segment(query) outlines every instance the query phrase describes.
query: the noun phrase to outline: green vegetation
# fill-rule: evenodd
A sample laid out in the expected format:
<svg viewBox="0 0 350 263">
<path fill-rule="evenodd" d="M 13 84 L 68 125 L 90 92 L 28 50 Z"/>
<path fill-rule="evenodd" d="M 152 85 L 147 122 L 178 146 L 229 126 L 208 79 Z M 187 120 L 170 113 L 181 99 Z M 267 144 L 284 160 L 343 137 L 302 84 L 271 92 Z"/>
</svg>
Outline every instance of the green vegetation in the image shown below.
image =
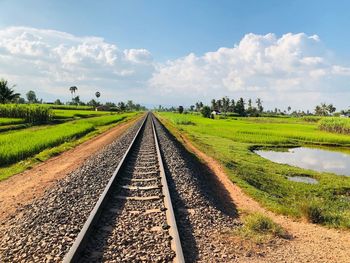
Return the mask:
<svg viewBox="0 0 350 263">
<path fill-rule="evenodd" d="M 268 217 L 260 213 L 253 213 L 246 216 L 243 221 L 244 225 L 242 230 L 244 234 L 248 236 L 265 235 L 270 235 L 280 237 L 286 237 L 287 235 L 286 231 L 279 225 L 274 222 Z"/>
<path fill-rule="evenodd" d="M 0 162 L 2 165 L 11 164 L 23 160 L 36 154 L 44 150 L 76 139 L 94 130 L 98 127 L 107 125 L 118 122 L 136 115 L 136 113 L 126 113 L 124 114 L 120 114 L 110 115 L 87 119 L 78 120 L 57 125 L 32 127 L 24 130 L 5 133 L 0 135 Z"/>
<path fill-rule="evenodd" d="M 3 104 L 5 105 L 0 105 L 0 117 L 17 118 L 21 118 L 25 119 L 26 122 L 33 123 L 41 123 L 49 121 L 52 117 L 52 112 L 50 108 L 42 105 L 34 105 L 14 104 Z"/>
<path fill-rule="evenodd" d="M 186 135 L 202 151 L 218 160 L 225 168 L 231 180 L 238 184 L 243 190 L 268 208 L 275 212 L 298 217 L 306 216 L 311 222 L 324 224 L 336 227 L 343 227 L 350 228 L 350 178 L 345 176 L 339 176 L 329 173 L 320 173 L 313 171 L 276 163 L 267 160 L 252 152 L 253 149 L 264 147 L 285 147 L 306 145 L 321 145 L 350 147 L 350 136 L 343 134 L 332 133 L 319 130 L 318 123 L 305 121 L 301 118 L 242 118 L 208 119 L 197 115 L 163 112 L 158 115 L 174 133 L 179 132 Z M 314 185 L 288 181 L 287 176 L 308 176 L 316 179 L 320 182 Z M 194 125 L 183 125 L 189 122 Z"/>
<path fill-rule="evenodd" d="M 102 111 L 85 110 L 65 109 L 66 110 L 60 109 L 54 109 L 53 112 L 54 118 L 57 119 L 77 118 L 85 118 L 99 116 L 111 114 L 110 112 Z"/>
<path fill-rule="evenodd" d="M 349 118 L 329 117 L 327 118 L 323 118 L 319 123 L 319 127 L 321 130 L 338 133 L 349 134 L 350 134 L 350 120 Z"/>
<path fill-rule="evenodd" d="M 7 125 L 16 124 L 20 124 L 24 122 L 24 119 L 18 118 L 0 118 L 0 126 Z"/>
</svg>

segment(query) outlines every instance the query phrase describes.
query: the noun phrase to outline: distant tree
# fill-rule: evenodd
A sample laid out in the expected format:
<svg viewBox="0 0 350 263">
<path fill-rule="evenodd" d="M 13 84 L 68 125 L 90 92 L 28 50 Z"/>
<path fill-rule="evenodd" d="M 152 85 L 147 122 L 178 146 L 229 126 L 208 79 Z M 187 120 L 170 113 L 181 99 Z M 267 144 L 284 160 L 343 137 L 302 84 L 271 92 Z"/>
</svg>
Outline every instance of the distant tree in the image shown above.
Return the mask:
<svg viewBox="0 0 350 263">
<path fill-rule="evenodd" d="M 230 101 L 228 97 L 224 97 L 223 99 L 222 97 L 222 112 L 223 110 L 225 117 L 227 113 L 228 110 L 229 112 Z"/>
<path fill-rule="evenodd" d="M 218 110 L 217 107 L 217 103 L 215 99 L 212 99 L 211 102 L 211 110 L 214 110 L 212 111 L 217 110 Z"/>
<path fill-rule="evenodd" d="M 178 111 L 181 115 L 183 113 L 184 109 L 184 107 L 183 106 L 179 106 L 178 109 Z"/>
<path fill-rule="evenodd" d="M 194 111 L 195 106 L 193 105 L 190 106 L 190 111 Z"/>
<path fill-rule="evenodd" d="M 20 104 L 25 104 L 25 99 L 21 97 L 20 97 L 14 101 L 17 103 Z"/>
<path fill-rule="evenodd" d="M 288 114 L 291 110 L 291 106 L 288 106 L 287 111 L 288 109 Z"/>
<path fill-rule="evenodd" d="M 101 95 L 101 94 L 98 90 L 95 94 L 96 98 L 98 99 Z"/>
<path fill-rule="evenodd" d="M 329 113 L 332 114 L 336 111 L 336 108 L 332 105 L 334 104 L 329 104 L 327 107 Z"/>
<path fill-rule="evenodd" d="M 76 86 L 71 86 L 69 89 L 71 93 L 72 97 L 72 102 L 74 98 L 73 95 L 74 94 L 75 96 L 75 94 L 78 89 Z"/>
<path fill-rule="evenodd" d="M 57 98 L 54 102 L 55 105 L 63 105 L 63 103 L 58 99 Z"/>
<path fill-rule="evenodd" d="M 105 106 L 112 107 L 116 107 L 115 103 L 111 102 L 107 102 L 106 101 Z"/>
<path fill-rule="evenodd" d="M 15 86 L 9 87 L 8 82 L 7 80 L 1 79 L 0 82 L 0 104 L 2 104 L 16 101 L 20 96 L 20 94 L 15 92 L 13 89 Z"/>
<path fill-rule="evenodd" d="M 233 99 L 231 99 L 230 108 L 229 112 L 230 111 L 231 112 L 235 112 L 235 100 Z"/>
<path fill-rule="evenodd" d="M 88 102 L 87 103 L 88 106 L 91 106 L 95 108 L 101 104 L 94 99 L 93 99 Z"/>
<path fill-rule="evenodd" d="M 81 97 L 77 96 L 73 98 L 73 101 L 75 105 L 79 105 L 81 101 L 80 102 L 80 98 Z"/>
<path fill-rule="evenodd" d="M 128 100 L 126 106 L 129 111 L 133 110 L 134 108 L 134 104 L 132 100 Z"/>
<path fill-rule="evenodd" d="M 209 106 L 205 106 L 201 108 L 201 113 L 203 117 L 210 118 L 211 116 L 211 108 Z"/>
<path fill-rule="evenodd" d="M 235 112 L 239 114 L 241 116 L 245 116 L 245 103 L 243 98 L 240 98 L 236 103 L 235 108 Z"/>
<path fill-rule="evenodd" d="M 258 111 L 261 113 L 263 112 L 262 100 L 259 98 L 257 98 L 256 102 Z"/>
<path fill-rule="evenodd" d="M 126 106 L 124 102 L 119 102 L 118 105 L 118 109 L 121 111 L 125 111 L 126 110 Z"/>
<path fill-rule="evenodd" d="M 37 94 L 33 91 L 31 90 L 27 92 L 26 95 L 27 101 L 30 103 L 37 103 L 38 101 L 36 95 Z"/>
</svg>

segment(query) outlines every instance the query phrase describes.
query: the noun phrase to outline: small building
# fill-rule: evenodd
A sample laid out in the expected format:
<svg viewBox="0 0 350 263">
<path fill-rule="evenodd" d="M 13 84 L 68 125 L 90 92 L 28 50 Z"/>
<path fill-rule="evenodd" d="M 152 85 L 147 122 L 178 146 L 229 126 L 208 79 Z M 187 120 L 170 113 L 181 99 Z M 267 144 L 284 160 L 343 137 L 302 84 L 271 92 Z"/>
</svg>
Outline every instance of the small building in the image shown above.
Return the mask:
<svg viewBox="0 0 350 263">
<path fill-rule="evenodd" d="M 105 105 L 99 105 L 101 106 L 97 106 L 95 109 L 95 111 L 109 111 L 110 109 L 110 107 Z"/>
<path fill-rule="evenodd" d="M 210 113 L 213 115 L 221 115 L 221 112 L 219 111 L 214 110 Z"/>
</svg>

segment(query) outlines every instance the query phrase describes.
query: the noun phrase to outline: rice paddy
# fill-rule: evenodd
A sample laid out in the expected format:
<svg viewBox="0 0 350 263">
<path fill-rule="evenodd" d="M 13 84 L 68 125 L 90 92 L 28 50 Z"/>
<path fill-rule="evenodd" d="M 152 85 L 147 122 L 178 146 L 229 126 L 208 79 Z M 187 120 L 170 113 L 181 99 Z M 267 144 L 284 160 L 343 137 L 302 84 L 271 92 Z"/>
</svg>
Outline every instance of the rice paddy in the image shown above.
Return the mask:
<svg viewBox="0 0 350 263">
<path fill-rule="evenodd" d="M 259 156 L 252 151 L 258 148 L 307 146 L 332 146 L 333 150 L 345 149 L 344 153 L 349 152 L 350 142 L 350 135 L 320 130 L 318 122 L 297 118 L 245 118 L 209 119 L 197 115 L 162 112 L 158 114 L 163 121 L 180 139 L 180 134 L 185 135 L 201 150 L 219 161 L 225 168 L 231 180 L 239 185 L 242 189 L 269 209 L 278 213 L 299 217 L 305 217 L 311 221 L 335 227 L 341 227 L 350 228 L 350 178 L 329 173 L 323 173 L 282 164 L 275 163 Z M 318 180 L 319 184 L 308 184 L 287 180 L 293 176 L 305 176 Z"/>
</svg>

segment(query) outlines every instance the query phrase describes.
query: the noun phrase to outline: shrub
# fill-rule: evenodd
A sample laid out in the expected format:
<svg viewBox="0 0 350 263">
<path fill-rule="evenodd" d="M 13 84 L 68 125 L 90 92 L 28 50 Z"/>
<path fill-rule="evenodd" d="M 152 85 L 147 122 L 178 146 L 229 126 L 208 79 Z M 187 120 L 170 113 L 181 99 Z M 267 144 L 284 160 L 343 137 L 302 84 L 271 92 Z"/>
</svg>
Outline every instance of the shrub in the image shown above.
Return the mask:
<svg viewBox="0 0 350 263">
<path fill-rule="evenodd" d="M 210 107 L 206 106 L 205 106 L 201 109 L 201 113 L 203 117 L 210 118 L 211 116 L 211 111 Z"/>
<path fill-rule="evenodd" d="M 254 233 L 263 234 L 271 234 L 275 236 L 284 237 L 287 235 L 286 231 L 279 225 L 271 220 L 270 218 L 262 214 L 258 213 L 252 213 L 246 217 L 244 221 L 245 227 L 246 230 Z"/>
<path fill-rule="evenodd" d="M 311 223 L 320 224 L 324 223 L 326 218 L 324 214 L 324 210 L 321 204 L 315 202 L 311 202 L 306 204 L 305 203 L 302 207 L 302 210 L 304 215 Z"/>
</svg>

